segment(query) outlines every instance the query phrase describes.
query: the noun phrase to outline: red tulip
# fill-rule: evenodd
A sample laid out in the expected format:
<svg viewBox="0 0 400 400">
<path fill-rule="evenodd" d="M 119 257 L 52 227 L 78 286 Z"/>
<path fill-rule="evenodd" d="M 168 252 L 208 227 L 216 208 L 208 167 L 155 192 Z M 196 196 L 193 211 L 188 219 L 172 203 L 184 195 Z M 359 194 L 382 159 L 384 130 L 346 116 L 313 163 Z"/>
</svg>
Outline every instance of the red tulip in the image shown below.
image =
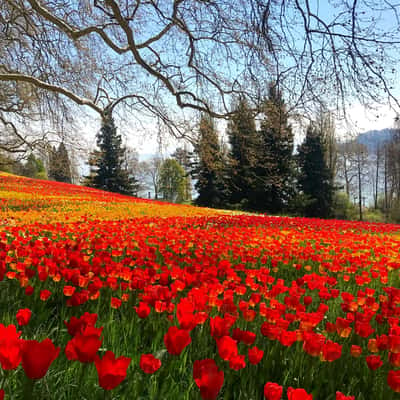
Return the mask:
<svg viewBox="0 0 400 400">
<path fill-rule="evenodd" d="M 389 344 L 389 348 L 392 353 L 400 353 L 400 335 L 395 335 L 389 334 L 388 338 Z"/>
<path fill-rule="evenodd" d="M 283 391 L 283 387 L 279 385 L 276 383 L 271 382 L 267 382 L 264 386 L 264 395 L 266 399 L 267 400 L 280 400 L 282 396 Z"/>
<path fill-rule="evenodd" d="M 279 339 L 280 343 L 284 346 L 289 347 L 294 343 L 296 342 L 297 338 L 297 333 L 294 331 L 290 331 L 282 330 Z"/>
<path fill-rule="evenodd" d="M 46 301 L 51 296 L 51 292 L 49 290 L 45 289 L 40 292 L 40 298 L 42 301 Z"/>
<path fill-rule="evenodd" d="M 32 313 L 30 309 L 26 308 L 25 309 L 21 309 L 17 312 L 16 317 L 17 321 L 20 326 L 24 326 L 28 324 L 30 320 L 31 316 Z"/>
<path fill-rule="evenodd" d="M 217 344 L 218 352 L 220 356 L 223 360 L 229 361 L 230 359 L 238 354 L 238 350 L 236 341 L 229 336 L 224 336 L 219 339 L 217 339 Z"/>
<path fill-rule="evenodd" d="M 188 299 L 184 298 L 177 304 L 176 314 L 179 324 L 182 329 L 185 329 L 190 331 L 196 327 L 197 323 L 197 319 L 194 313 L 195 310 L 193 305 Z"/>
<path fill-rule="evenodd" d="M 238 328 L 234 328 L 232 335 L 232 338 L 239 342 L 241 342 L 249 346 L 253 344 L 256 338 L 256 334 L 254 332 L 242 330 Z"/>
<path fill-rule="evenodd" d="M 235 320 L 234 318 L 230 317 L 229 317 L 227 313 L 224 318 L 221 317 L 217 315 L 216 317 L 212 318 L 210 318 L 210 322 L 211 334 L 214 338 L 218 338 L 223 336 L 227 336 L 229 335 L 229 331 Z"/>
<path fill-rule="evenodd" d="M 341 357 L 342 347 L 342 346 L 337 343 L 328 340 L 323 346 L 322 348 L 323 358 L 325 361 L 331 362 Z"/>
<path fill-rule="evenodd" d="M 366 361 L 369 369 L 374 370 L 375 370 L 382 366 L 383 364 L 383 363 L 379 355 L 370 355 L 366 357 Z"/>
<path fill-rule="evenodd" d="M 264 351 L 260 349 L 258 349 L 255 345 L 254 347 L 249 349 L 248 352 L 248 354 L 249 362 L 254 365 L 258 364 L 261 360 L 264 354 Z"/>
<path fill-rule="evenodd" d="M 193 367 L 193 376 L 196 384 L 200 390 L 200 394 L 203 400 L 212 400 L 216 399 L 219 393 L 224 381 L 224 372 L 219 370 L 214 360 L 212 359 L 206 359 L 202 360 L 195 360 Z"/>
<path fill-rule="evenodd" d="M 356 358 L 358 358 L 362 353 L 362 348 L 360 346 L 356 345 L 352 345 L 350 351 L 351 355 Z"/>
<path fill-rule="evenodd" d="M 98 374 L 99 384 L 103 389 L 107 390 L 111 390 L 120 384 L 126 377 L 127 369 L 132 359 L 127 357 L 121 356 L 116 359 L 114 353 L 111 351 L 107 351 L 101 360 L 98 356 L 95 359 L 95 363 Z"/>
<path fill-rule="evenodd" d="M 41 379 L 46 374 L 51 363 L 58 357 L 60 351 L 60 347 L 55 347 L 50 339 L 46 338 L 41 342 L 34 340 L 27 340 L 23 342 L 22 362 L 22 366 L 27 376 L 31 379 Z"/>
<path fill-rule="evenodd" d="M 239 354 L 234 356 L 229 359 L 229 367 L 232 369 L 237 371 L 238 370 L 245 368 L 246 365 L 245 360 L 245 356 L 243 355 L 239 355 Z"/>
<path fill-rule="evenodd" d="M 336 393 L 336 400 L 355 400 L 355 396 L 347 396 L 342 393 L 338 391 Z"/>
<path fill-rule="evenodd" d="M 314 333 L 307 333 L 306 331 L 303 344 L 303 349 L 304 351 L 312 356 L 319 356 L 322 350 L 325 341 L 325 337 L 323 335 Z"/>
<path fill-rule="evenodd" d="M 191 338 L 187 330 L 180 329 L 175 326 L 171 326 L 168 330 L 164 337 L 164 342 L 168 352 L 173 355 L 180 355 L 184 348 L 191 343 Z"/>
<path fill-rule="evenodd" d="M 67 297 L 69 297 L 73 295 L 76 290 L 76 288 L 75 286 L 65 285 L 63 288 L 63 294 Z"/>
<path fill-rule="evenodd" d="M 111 298 L 111 307 L 115 309 L 118 309 L 122 304 L 122 300 L 118 298 L 112 297 Z"/>
<path fill-rule="evenodd" d="M 400 367 L 400 353 L 389 353 L 389 362 L 392 366 L 396 367 Z"/>
<path fill-rule="evenodd" d="M 2 324 L 0 324 L 0 361 L 1 365 L 4 370 L 12 370 L 17 368 L 20 363 L 22 359 L 22 341 L 23 340 L 19 339 L 20 333 L 16 331 L 15 325 L 9 325 L 6 327 Z"/>
<path fill-rule="evenodd" d="M 140 302 L 139 305 L 140 306 L 134 307 L 136 312 L 139 317 L 140 318 L 144 319 L 145 318 L 149 315 L 151 310 L 149 305 L 148 304 L 144 302 Z"/>
<path fill-rule="evenodd" d="M 67 344 L 65 351 L 66 356 L 70 360 L 77 360 L 83 363 L 90 363 L 94 361 L 98 350 L 102 343 L 102 339 L 100 339 L 101 329 L 92 327 L 87 327 L 84 332 L 85 333 L 75 335 Z"/>
<path fill-rule="evenodd" d="M 71 336 L 75 336 L 78 333 L 83 333 L 83 332 L 88 326 L 92 326 L 92 327 L 96 324 L 98 316 L 96 313 L 91 313 L 85 312 L 79 319 L 74 316 L 71 317 L 69 322 L 65 321 L 64 322 L 64 323 L 67 328 L 68 332 Z"/>
<path fill-rule="evenodd" d="M 308 394 L 305 390 L 301 388 L 295 389 L 291 387 L 289 387 L 287 391 L 288 400 L 313 400 L 313 398 L 312 394 Z"/>
<path fill-rule="evenodd" d="M 25 295 L 30 296 L 33 294 L 34 290 L 34 288 L 32 286 L 28 285 L 25 289 Z"/>
<path fill-rule="evenodd" d="M 388 372 L 387 382 L 390 388 L 394 391 L 400 393 L 400 370 L 392 370 Z"/>
<path fill-rule="evenodd" d="M 151 354 L 142 354 L 141 356 L 139 365 L 143 372 L 148 373 L 146 374 L 151 374 L 157 371 L 161 366 L 161 360 L 160 360 L 156 358 Z"/>
</svg>

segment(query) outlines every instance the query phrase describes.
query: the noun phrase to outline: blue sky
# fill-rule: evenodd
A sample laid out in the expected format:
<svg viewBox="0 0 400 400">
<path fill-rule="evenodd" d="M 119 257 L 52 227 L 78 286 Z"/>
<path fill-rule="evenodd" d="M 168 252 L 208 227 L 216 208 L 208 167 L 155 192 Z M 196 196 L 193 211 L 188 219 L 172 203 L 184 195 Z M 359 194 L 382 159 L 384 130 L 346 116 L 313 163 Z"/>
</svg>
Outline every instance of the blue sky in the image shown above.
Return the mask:
<svg viewBox="0 0 400 400">
<path fill-rule="evenodd" d="M 390 110 L 389 105 L 380 105 L 372 103 L 373 109 L 366 109 L 356 100 L 347 99 L 348 103 L 347 112 L 348 120 L 349 124 L 338 121 L 337 126 L 337 130 L 341 135 L 349 131 L 353 134 L 364 132 L 368 130 L 389 128 L 393 126 L 393 121 L 395 116 L 395 112 Z M 128 144 L 137 149 L 139 153 L 150 154 L 157 152 L 159 148 L 157 137 L 158 126 L 154 120 L 138 117 L 142 119 L 142 125 L 134 120 L 126 124 L 122 124 L 117 123 L 121 130 L 129 137 Z M 388 30 L 397 29 L 397 22 L 393 13 L 382 13 L 378 10 L 370 10 L 363 0 L 357 2 L 357 12 L 359 12 L 359 18 L 364 19 L 363 26 L 366 27 L 374 17 L 373 23 L 382 28 L 376 28 L 376 33 L 381 29 Z M 309 3 L 312 12 L 327 21 L 330 22 L 334 20 L 343 22 L 345 20 L 340 16 L 341 8 L 334 1 L 326 0 L 310 0 Z M 171 138 L 165 138 L 163 151 L 166 154 L 174 150 L 179 143 Z M 88 142 L 90 142 L 89 138 L 94 136 L 98 128 L 94 122 L 92 126 L 86 126 Z M 393 76 L 396 85 L 393 92 L 400 97 L 400 89 L 397 83 L 398 73 Z M 398 57 L 400 53 L 396 53 L 395 48 L 388 52 L 388 56 Z M 341 33 L 343 28 L 338 25 L 334 29 L 336 33 Z M 311 27 L 318 28 L 315 18 Z M 304 6 L 306 0 L 299 0 L 299 3 Z M 171 99 L 165 99 L 167 105 L 170 101 L 173 106 Z M 371 38 L 375 32 L 371 30 Z M 287 4 L 294 4 L 292 1 Z M 397 6 L 400 12 L 400 5 Z M 293 29 L 297 29 L 295 24 Z M 294 21 L 296 24 L 300 21 Z M 334 104 L 330 105 L 334 108 Z M 300 40 L 295 38 L 295 41 Z M 223 124 L 221 124 L 223 130 Z"/>
</svg>

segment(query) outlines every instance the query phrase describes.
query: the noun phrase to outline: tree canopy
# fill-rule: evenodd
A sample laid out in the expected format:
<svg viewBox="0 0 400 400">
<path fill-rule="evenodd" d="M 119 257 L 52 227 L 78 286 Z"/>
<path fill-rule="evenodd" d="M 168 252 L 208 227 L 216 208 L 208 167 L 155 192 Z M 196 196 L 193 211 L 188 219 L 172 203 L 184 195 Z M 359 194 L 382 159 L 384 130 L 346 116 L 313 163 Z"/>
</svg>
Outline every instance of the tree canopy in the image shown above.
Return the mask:
<svg viewBox="0 0 400 400">
<path fill-rule="evenodd" d="M 394 1 L 360 0 L 297 1 L 259 0 L 195 0 L 137 1 L 96 0 L 92 2 L 37 0 L 2 0 L 0 7 L 0 81 L 1 85 L 0 108 L 0 122 L 12 137 L 24 141 L 12 127 L 13 118 L 5 118 L 11 113 L 19 115 L 30 114 L 29 108 L 63 113 L 71 104 L 84 105 L 97 114 L 111 113 L 117 105 L 125 104 L 135 118 L 152 117 L 165 124 L 171 133 L 180 136 L 187 134 L 187 123 L 193 119 L 190 111 L 205 111 L 215 117 L 227 117 L 233 96 L 244 96 L 252 108 L 257 108 L 267 89 L 262 85 L 266 81 L 274 81 L 287 97 L 288 111 L 306 112 L 314 110 L 317 104 L 341 107 L 357 99 L 364 103 L 390 100 L 393 105 L 399 106 L 394 87 L 400 54 L 400 32 L 398 28 L 400 4 Z M 189 110 L 188 114 L 182 114 L 178 109 Z"/>
</svg>

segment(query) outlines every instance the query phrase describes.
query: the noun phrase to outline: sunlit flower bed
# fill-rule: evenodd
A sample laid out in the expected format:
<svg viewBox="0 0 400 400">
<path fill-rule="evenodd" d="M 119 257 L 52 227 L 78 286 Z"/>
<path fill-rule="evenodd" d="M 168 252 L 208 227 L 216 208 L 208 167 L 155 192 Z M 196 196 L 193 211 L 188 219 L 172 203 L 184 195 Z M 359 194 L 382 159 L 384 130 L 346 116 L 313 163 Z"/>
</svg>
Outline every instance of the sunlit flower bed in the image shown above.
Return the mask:
<svg viewBox="0 0 400 400">
<path fill-rule="evenodd" d="M 229 214 L 221 211 L 142 200 L 76 186 L 0 174 L 0 390 L 0 397 L 26 399 L 196 399 L 339 400 L 400 399 L 400 225 L 392 225 Z"/>
</svg>

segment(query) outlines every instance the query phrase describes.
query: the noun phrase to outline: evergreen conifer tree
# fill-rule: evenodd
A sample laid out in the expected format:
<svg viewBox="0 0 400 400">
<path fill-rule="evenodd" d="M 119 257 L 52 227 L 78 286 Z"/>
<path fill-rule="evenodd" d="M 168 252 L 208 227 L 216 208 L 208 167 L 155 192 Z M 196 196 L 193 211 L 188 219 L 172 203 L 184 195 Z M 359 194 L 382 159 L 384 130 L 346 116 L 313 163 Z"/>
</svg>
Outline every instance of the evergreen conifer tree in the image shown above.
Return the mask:
<svg viewBox="0 0 400 400">
<path fill-rule="evenodd" d="M 97 135 L 97 145 L 100 150 L 95 152 L 96 156 L 90 158 L 91 166 L 91 177 L 86 180 L 89 186 L 108 191 L 124 194 L 132 194 L 134 190 L 132 179 L 129 175 L 127 170 L 123 168 L 124 156 L 125 149 L 122 145 L 122 141 L 121 137 L 117 132 L 112 116 L 107 112 L 103 118 L 103 122 L 101 130 Z"/>
<path fill-rule="evenodd" d="M 299 172 L 298 183 L 300 194 L 303 198 L 303 207 L 304 215 L 308 217 L 329 218 L 332 212 L 334 188 L 331 177 L 331 172 L 326 162 L 326 147 L 324 141 L 323 133 L 319 131 L 311 124 L 307 130 L 305 139 L 299 148 L 298 155 Z"/>
<path fill-rule="evenodd" d="M 252 208 L 261 211 L 268 211 L 272 213 L 277 213 L 282 212 L 287 205 L 293 195 L 294 173 L 293 148 L 294 136 L 291 127 L 288 122 L 288 116 L 282 95 L 275 85 L 270 85 L 268 98 L 265 100 L 263 109 L 264 117 L 261 123 L 259 132 L 261 144 L 258 148 L 256 194 L 252 200 Z"/>
<path fill-rule="evenodd" d="M 55 146 L 50 148 L 49 161 L 49 178 L 61 182 L 71 183 L 72 179 L 71 164 L 67 150 L 63 141 L 56 150 Z"/>
<path fill-rule="evenodd" d="M 228 173 L 229 177 L 229 203 L 234 207 L 249 209 L 255 190 L 257 183 L 256 169 L 257 163 L 258 149 L 260 142 L 256 131 L 255 118 L 246 100 L 241 98 L 239 101 L 229 122 L 227 132 L 229 138 L 230 148 Z"/>
<path fill-rule="evenodd" d="M 196 180 L 195 187 L 198 193 L 198 196 L 195 201 L 197 205 L 211 207 L 223 207 L 226 199 L 226 189 L 223 175 L 225 166 L 224 157 L 220 147 L 217 133 L 214 126 L 213 120 L 208 116 L 203 115 L 200 120 L 199 131 L 199 139 L 195 146 L 195 151 L 197 155 L 197 161 L 193 167 L 192 174 Z"/>
</svg>

